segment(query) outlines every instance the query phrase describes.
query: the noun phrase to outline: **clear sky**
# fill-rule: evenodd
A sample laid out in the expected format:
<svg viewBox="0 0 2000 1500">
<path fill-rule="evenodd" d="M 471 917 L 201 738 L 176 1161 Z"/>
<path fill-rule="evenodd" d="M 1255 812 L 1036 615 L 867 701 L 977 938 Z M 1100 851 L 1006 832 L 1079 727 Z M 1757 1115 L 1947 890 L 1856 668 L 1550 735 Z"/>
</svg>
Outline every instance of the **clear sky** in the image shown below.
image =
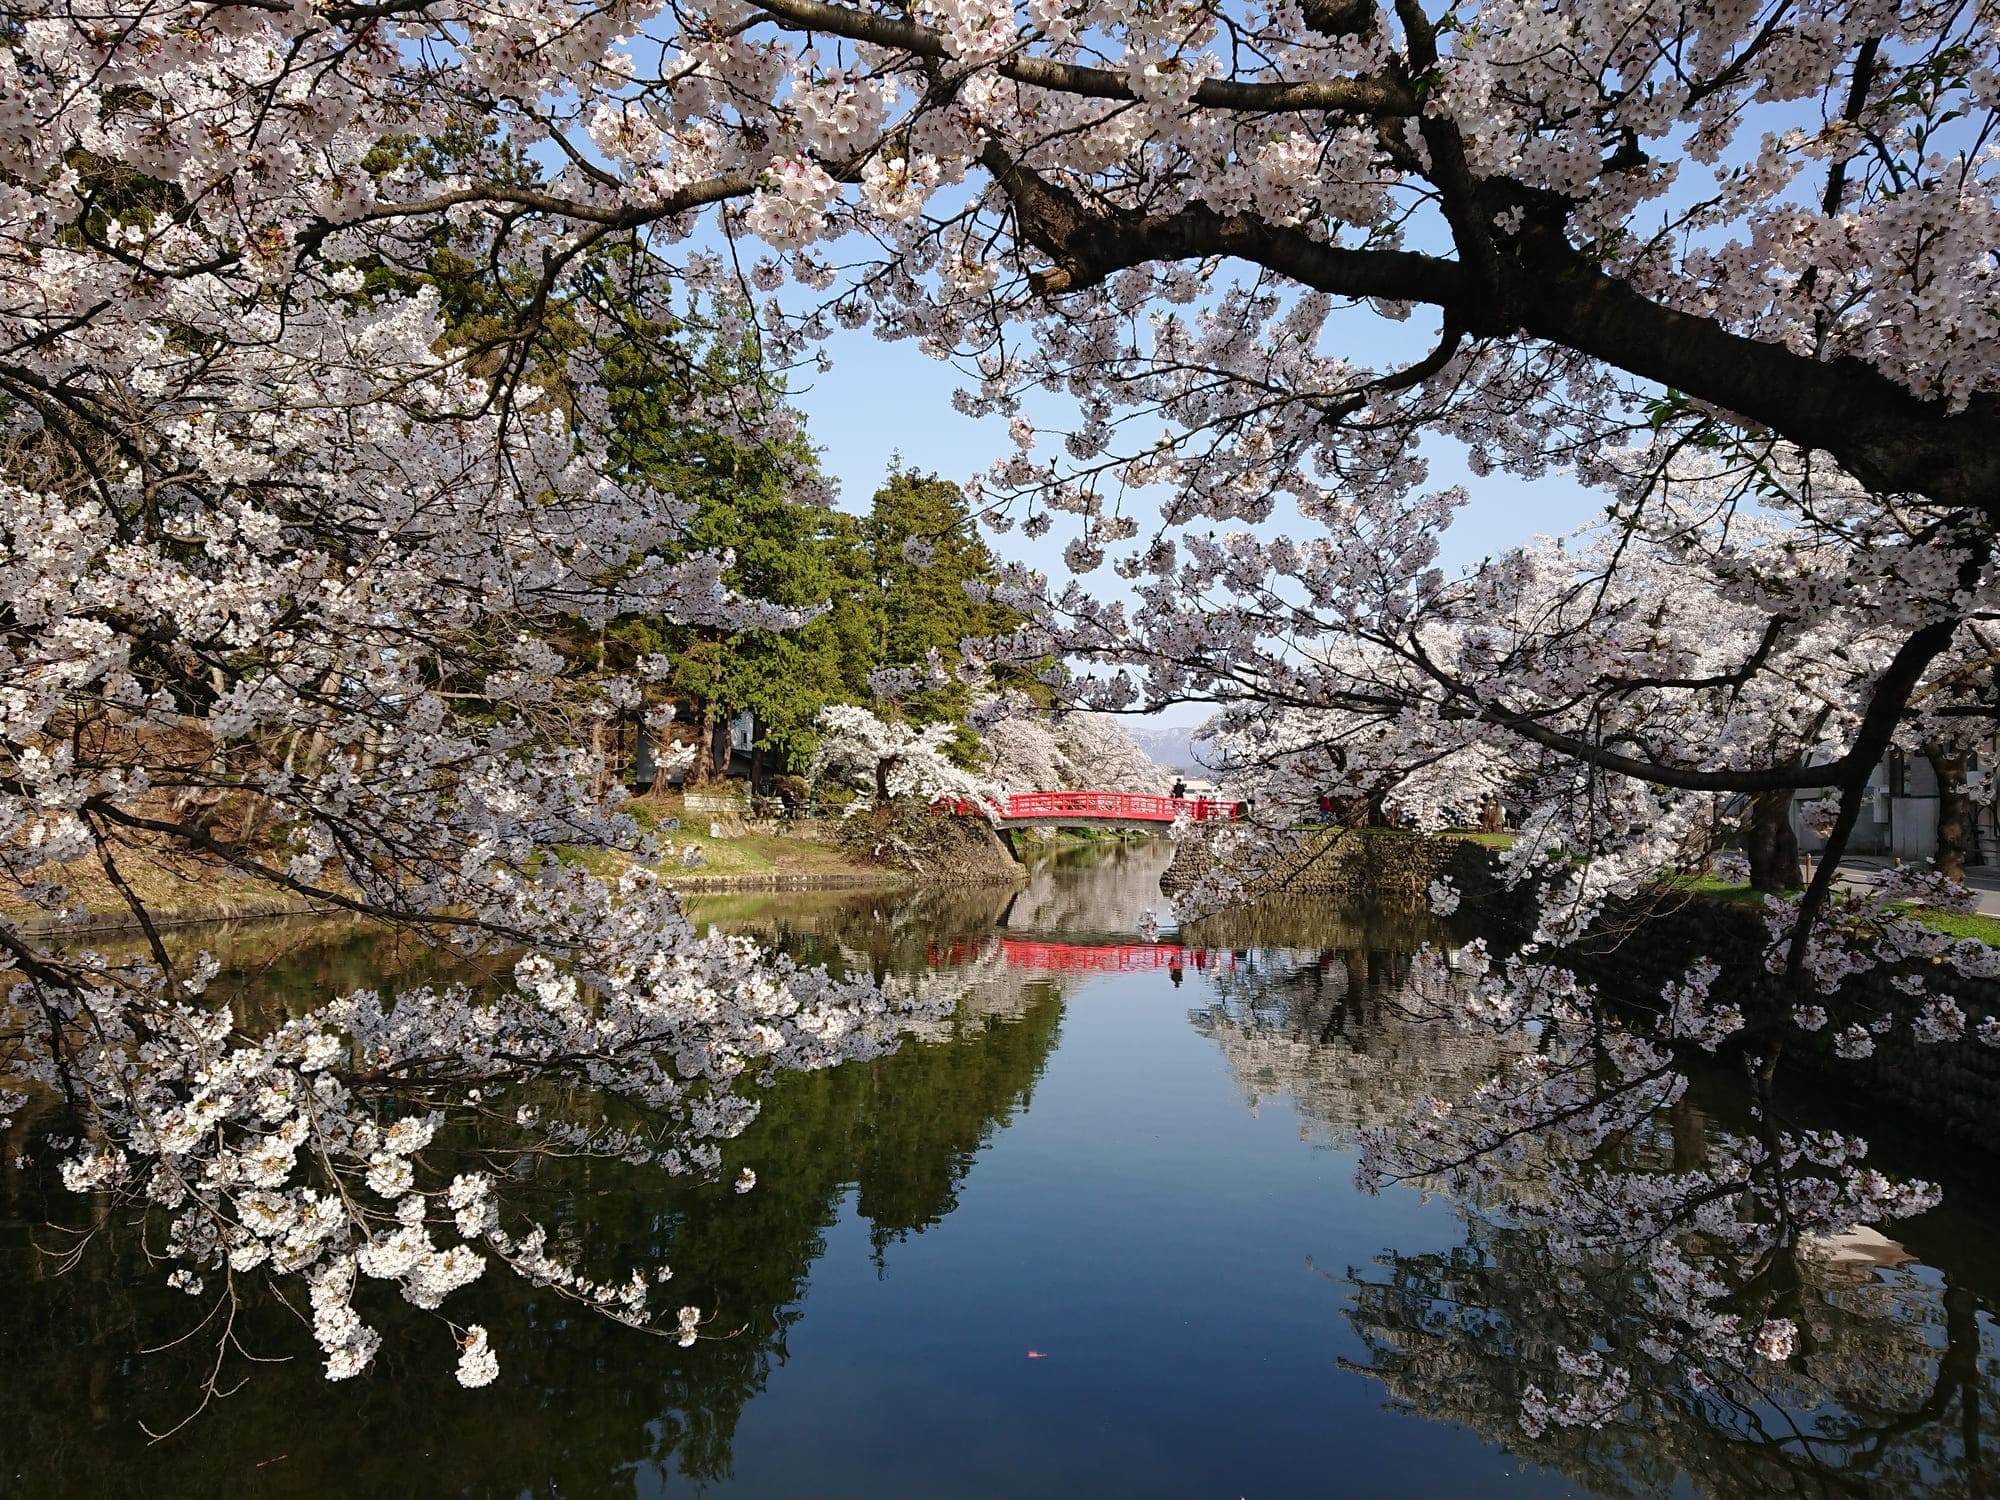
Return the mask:
<svg viewBox="0 0 2000 1500">
<path fill-rule="evenodd" d="M 914 341 L 884 343 L 865 333 L 841 332 L 826 346 L 835 366 L 830 374 L 809 377 L 801 371 L 790 378 L 792 400 L 807 416 L 810 439 L 821 450 L 822 472 L 839 482 L 843 509 L 864 510 L 897 452 L 905 466 L 962 482 L 1013 449 L 1004 419 L 969 419 L 952 409 L 951 394 L 963 381 L 957 369 L 924 356 Z M 1443 542 L 1443 561 L 1448 568 L 1463 567 L 1533 537 L 1569 531 L 1601 514 L 1604 499 L 1559 476 L 1529 482 L 1502 475 L 1474 478 L 1455 443 L 1438 439 L 1427 448 L 1435 487 L 1463 484 L 1472 498 Z M 1003 539 L 1004 555 L 1053 572 L 1061 571 L 1061 531 L 1033 541 L 1016 530 Z M 1192 725 L 1207 716 L 1199 707 L 1179 707 L 1160 722 Z M 1115 588 L 1119 581 L 1107 572 L 1092 580 L 1101 588 Z M 1360 313 L 1361 324 L 1376 321 Z"/>
</svg>

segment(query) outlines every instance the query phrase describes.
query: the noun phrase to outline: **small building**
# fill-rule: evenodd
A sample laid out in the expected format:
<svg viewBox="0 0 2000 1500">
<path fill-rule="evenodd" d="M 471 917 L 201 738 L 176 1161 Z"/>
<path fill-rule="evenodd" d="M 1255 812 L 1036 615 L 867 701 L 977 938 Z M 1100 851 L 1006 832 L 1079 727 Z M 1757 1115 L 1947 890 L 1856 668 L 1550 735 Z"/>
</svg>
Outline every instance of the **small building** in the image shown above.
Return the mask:
<svg viewBox="0 0 2000 1500">
<path fill-rule="evenodd" d="M 1870 775 L 1866 801 L 1849 841 L 1849 853 L 1900 859 L 1911 864 L 1930 859 L 1936 851 L 1940 789 L 1929 758 L 1894 747 Z M 1978 865 L 2000 860 L 2000 814 L 1985 795 L 1990 756 L 1974 752 L 1968 757 L 1967 784 L 1973 803 L 1967 864 Z M 1801 852 L 1815 854 L 1824 848 L 1824 838 L 1806 826 L 1798 807 L 1823 795 L 1817 790 L 1806 790 L 1795 798 L 1793 815 Z"/>
</svg>

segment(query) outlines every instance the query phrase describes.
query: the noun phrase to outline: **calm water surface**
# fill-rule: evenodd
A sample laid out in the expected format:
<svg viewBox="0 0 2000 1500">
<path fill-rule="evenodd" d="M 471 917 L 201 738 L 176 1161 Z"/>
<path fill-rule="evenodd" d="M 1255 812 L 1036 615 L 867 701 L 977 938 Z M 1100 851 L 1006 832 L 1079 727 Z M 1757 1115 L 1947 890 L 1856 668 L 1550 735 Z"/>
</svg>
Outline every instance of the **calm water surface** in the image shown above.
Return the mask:
<svg viewBox="0 0 2000 1500">
<path fill-rule="evenodd" d="M 1623 1424 L 1526 1441 L 1516 1426 L 1523 1356 L 1617 1321 L 1556 1272 L 1541 1245 L 1439 1195 L 1355 1192 L 1352 1133 L 1483 1077 L 1494 1054 L 1397 1017 L 1393 998 L 1426 928 L 1405 918 L 1349 923 L 1318 909 L 1270 908 L 1200 925 L 1155 950 L 1131 942 L 1168 850 L 1143 844 L 1041 865 L 1026 890 L 702 898 L 695 919 L 883 975 L 958 975 L 972 987 L 958 1015 L 885 1061 L 785 1080 L 725 1159 L 759 1173 L 747 1197 L 596 1163 L 541 1181 L 528 1205 L 606 1272 L 667 1260 L 679 1290 L 729 1333 L 687 1350 L 616 1327 L 494 1275 L 455 1314 L 491 1328 L 502 1374 L 488 1391 L 460 1391 L 437 1325 L 383 1308 L 384 1351 L 363 1378 L 329 1387 L 303 1327 L 273 1306 L 246 1317 L 245 1346 L 282 1362 L 236 1367 L 249 1384 L 164 1443 L 144 1436 L 186 1415 L 213 1339 L 141 1354 L 188 1331 L 192 1302 L 161 1287 L 138 1232 L 48 1192 L 49 1169 L 18 1127 L 0 1167 L 0 1491 L 26 1496 L 359 1496 L 1170 1497 L 1686 1495 L 1971 1496 L 1991 1493 L 1999 1367 L 2000 1220 L 1979 1177 L 1891 1143 L 1952 1189 L 1947 1206 L 1807 1291 L 1805 1353 L 1754 1406 L 1702 1396 L 1671 1379 L 1637 1392 Z M 245 930 L 227 947 L 244 1003 L 270 1004 L 422 970 L 426 955 L 338 927 Z M 1719 1083 L 1661 1124 L 1674 1149 L 1699 1151 L 1703 1125 L 1733 1107 Z M 1876 1124 L 1854 1103 L 1839 1118 L 1870 1134 Z"/>
</svg>

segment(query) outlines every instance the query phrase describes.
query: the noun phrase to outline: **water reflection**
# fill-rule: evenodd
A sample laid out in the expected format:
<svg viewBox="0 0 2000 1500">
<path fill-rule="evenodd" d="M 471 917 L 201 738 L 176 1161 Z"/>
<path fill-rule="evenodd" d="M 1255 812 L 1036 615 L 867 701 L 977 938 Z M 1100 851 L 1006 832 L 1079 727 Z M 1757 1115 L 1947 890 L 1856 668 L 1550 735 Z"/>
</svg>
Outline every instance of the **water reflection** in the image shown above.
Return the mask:
<svg viewBox="0 0 2000 1500">
<path fill-rule="evenodd" d="M 1215 970 L 1210 1003 L 1189 1013 L 1192 1025 L 1218 1045 L 1239 1087 L 1253 1106 L 1272 1095 L 1287 1098 L 1298 1113 L 1302 1134 L 1345 1144 L 1358 1129 L 1404 1121 L 1417 1099 L 1465 1099 L 1531 1042 L 1526 1036 L 1460 1032 L 1424 1018 L 1403 994 L 1416 944 L 1436 934 L 1406 918 L 1365 925 L 1320 913 L 1318 931 L 1331 946 L 1248 949 L 1240 963 Z M 1309 919 L 1308 911 L 1282 908 L 1243 916 L 1246 927 L 1299 933 Z M 1232 918 L 1210 917 L 1196 931 L 1214 937 L 1234 932 Z"/>
<path fill-rule="evenodd" d="M 1351 1365 L 1381 1380 L 1397 1409 L 1465 1424 L 1602 1495 L 1666 1494 L 1683 1474 L 1714 1500 L 1792 1495 L 1945 1497 L 1986 1495 L 1993 1473 L 1981 1440 L 1994 1408 L 2000 1338 L 1974 1292 L 1951 1276 L 1917 1267 L 1876 1271 L 1859 1281 L 1830 1264 L 1810 1268 L 1798 1307 L 1802 1351 L 1757 1382 L 1695 1379 L 1685 1368 L 1652 1366 L 1631 1347 L 1639 1335 L 1615 1277 L 1587 1275 L 1563 1266 L 1543 1236 L 1499 1227 L 1471 1215 L 1463 1243 L 1447 1252 L 1383 1254 L 1375 1266 L 1354 1272 L 1353 1326 L 1367 1351 Z M 1555 1350 L 1586 1348 L 1605 1347 L 1639 1367 L 1630 1401 L 1603 1428 L 1554 1428 L 1536 1436 L 1521 1430 L 1520 1413 L 1525 1388 L 1555 1364 Z"/>
<path fill-rule="evenodd" d="M 1545 1235 L 1505 1223 L 1487 1204 L 1353 1194 L 1347 1152 L 1357 1130 L 1406 1119 L 1423 1097 L 1463 1097 L 1530 1040 L 1473 1039 L 1419 1018 L 1406 1002 L 1412 953 L 1437 930 L 1419 917 L 1338 918 L 1319 906 L 1274 904 L 1193 924 L 1154 946 L 1133 936 L 1171 850 L 1153 843 L 1049 860 L 1024 888 L 701 896 L 694 920 L 763 937 L 801 956 L 906 983 L 946 975 L 969 991 L 960 1012 L 883 1062 L 785 1078 L 727 1160 L 759 1176 L 747 1197 L 598 1161 L 523 1165 L 516 1185 L 592 1266 L 670 1263 L 687 1301 L 715 1310 L 718 1335 L 686 1349 L 590 1318 L 496 1276 L 470 1288 L 460 1317 L 485 1323 L 503 1357 L 495 1387 L 459 1390 L 440 1331 L 370 1308 L 393 1332 L 366 1378 L 329 1387 L 288 1309 L 254 1304 L 240 1333 L 252 1353 L 282 1357 L 178 1439 L 149 1448 L 137 1423 L 180 1417 L 211 1356 L 207 1339 L 139 1356 L 185 1333 L 192 1303 L 161 1286 L 134 1225 L 77 1220 L 21 1126 L 0 1143 L 0 1338 L 14 1366 L 0 1389 L 0 1490 L 39 1495 L 647 1496 L 701 1489 L 768 1495 L 1286 1496 L 1313 1493 L 1911 1496 L 1980 1494 L 2000 1364 L 1994 1321 L 1996 1213 L 1972 1193 L 1899 1232 L 1918 1259 L 1860 1241 L 1797 1266 L 1801 1354 L 1756 1385 L 1703 1382 L 1637 1352 L 1640 1319 L 1619 1266 L 1566 1264 Z M 298 924 L 208 935 L 243 1002 L 270 1005 L 395 976 L 434 977 L 440 956 L 354 927 Z M 1522 1432 L 1523 1390 L 1556 1356 L 1598 1340 L 1636 1375 L 1629 1401 L 1605 1426 Z M 1741 1108 L 1729 1078 L 1714 1078 L 1655 1124 L 1634 1158 L 1694 1163 Z M 68 1268 L 51 1252 L 78 1246 L 43 1226 L 51 1212 L 90 1234 Z"/>
<path fill-rule="evenodd" d="M 1465 1424 L 1600 1495 L 1660 1495 L 1685 1482 L 1720 1500 L 1768 1496 L 1971 1496 L 1989 1493 L 1992 1413 L 2000 1399 L 2000 1332 L 1992 1314 L 1995 1287 L 1917 1261 L 1902 1245 L 1866 1228 L 1811 1245 L 1786 1268 L 1796 1286 L 1785 1308 L 1800 1328 L 1797 1355 L 1737 1377 L 1647 1356 L 1648 1311 L 1634 1295 L 1634 1268 L 1575 1258 L 1543 1232 L 1509 1223 L 1472 1202 L 1455 1205 L 1463 1227 L 1458 1244 L 1411 1254 L 1391 1247 L 1334 1278 L 1348 1290 L 1350 1323 L 1362 1349 L 1342 1365 L 1381 1381 L 1395 1411 Z M 1418 1099 L 1465 1100 L 1532 1039 L 1459 1032 L 1429 1019 L 1407 990 L 1409 949 L 1386 945 L 1384 927 L 1329 925 L 1327 949 L 1265 949 L 1213 980 L 1213 1000 L 1189 1019 L 1218 1045 L 1251 1108 L 1280 1096 L 1296 1109 L 1302 1134 L 1340 1147 L 1365 1128 L 1406 1119 Z M 1523 1428 L 1523 1403 L 1531 1385 L 1556 1386 L 1565 1352 L 1595 1350 L 1633 1375 L 1630 1397 L 1603 1426 Z M 1690 1168 L 1704 1160 L 1716 1121 L 1744 1113 L 1733 1079 L 1711 1075 L 1631 1146 L 1633 1164 Z M 1975 1199 L 1915 1224 L 1914 1238 L 1946 1244 L 1969 1212 L 1991 1223 L 1992 1205 Z M 1301 914 L 1273 911 L 1249 916 L 1246 926 L 1298 934 Z M 1495 1190 L 1494 1201 L 1536 1190 L 1530 1179 Z"/>
<path fill-rule="evenodd" d="M 187 1332 L 189 1301 L 160 1287 L 131 1225 L 95 1223 L 68 1268 L 43 1251 L 79 1243 L 42 1222 L 74 1209 L 43 1166 L 0 1169 L 0 1340 L 14 1369 L 0 1388 L 0 1469 L 13 1493 L 159 1496 L 211 1494 L 224 1475 L 272 1494 L 641 1495 L 672 1473 L 707 1482 L 728 1477 L 739 1415 L 782 1362 L 827 1230 L 851 1208 L 878 1256 L 949 1215 L 974 1156 L 1026 1104 L 1058 1034 L 1062 998 L 1051 985 L 1021 986 L 1007 1023 L 974 1012 L 879 1064 L 786 1077 L 729 1160 L 756 1170 L 759 1189 L 741 1198 L 724 1186 L 685 1186 L 606 1162 L 544 1163 L 522 1184 L 589 1263 L 618 1267 L 669 1262 L 687 1299 L 714 1310 L 720 1334 L 685 1349 L 555 1305 L 489 1276 L 457 1316 L 483 1322 L 505 1354 L 500 1381 L 482 1393 L 458 1389 L 438 1336 L 405 1318 L 369 1378 L 329 1387 L 281 1306 L 252 1306 L 239 1333 L 250 1352 L 293 1357 L 254 1369 L 244 1396 L 202 1415 L 189 1438 L 149 1448 L 137 1422 L 169 1425 L 191 1405 L 213 1347 L 205 1340 L 137 1358 Z M 264 974 L 276 994 L 314 979 L 276 962 Z M 332 969 L 354 952 L 344 940 L 303 950 Z M 413 1453 L 447 1460 L 448 1483 L 409 1465 Z M 22 1126 L 4 1144 L 9 1162 L 29 1147 Z"/>
</svg>

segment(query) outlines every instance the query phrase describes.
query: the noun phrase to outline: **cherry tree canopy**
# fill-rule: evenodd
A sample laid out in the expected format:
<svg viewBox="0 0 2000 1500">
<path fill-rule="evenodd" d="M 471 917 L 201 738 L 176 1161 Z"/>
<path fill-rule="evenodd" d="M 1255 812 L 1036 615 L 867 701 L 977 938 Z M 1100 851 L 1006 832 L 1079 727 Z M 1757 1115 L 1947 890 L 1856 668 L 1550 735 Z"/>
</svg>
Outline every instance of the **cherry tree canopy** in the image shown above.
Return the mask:
<svg viewBox="0 0 2000 1500">
<path fill-rule="evenodd" d="M 1464 442 L 1475 464 L 1536 476 L 1558 465 L 1611 490 L 1634 526 L 1688 455 L 1721 451 L 1745 495 L 1810 529 L 1916 547 L 1894 570 L 1919 580 L 1876 700 L 1886 719 L 1951 632 L 1937 601 L 1978 583 L 1996 503 L 1992 25 L 1984 6 L 1773 3 L 1711 8 L 1333 3 L 1144 9 L 931 0 L 908 13 L 803 0 L 710 7 L 389 3 L 360 7 L 172 6 L 38 14 L 11 48 L 9 357 L 3 387 L 74 447 L 155 422 L 147 352 L 178 327 L 214 402 L 212 362 L 283 346 L 355 264 L 415 265 L 446 241 L 493 269 L 504 290 L 468 359 L 495 377 L 477 400 L 512 424 L 558 330 L 685 309 L 689 295 L 733 299 L 779 359 L 802 356 L 838 322 L 964 361 L 966 411 L 1010 413 L 1025 451 L 995 468 L 985 496 L 1001 526 L 1076 513 L 1069 565 L 1087 572 L 1140 530 L 1132 486 L 1165 486 L 1170 522 L 1258 522 L 1290 507 L 1326 534 L 1272 542 L 1159 532 L 1119 559 L 1145 600 L 1138 614 L 1066 593 L 1054 643 L 1143 665 L 1114 691 L 1164 697 L 1285 685 L 1258 648 L 1301 597 L 1323 618 L 1395 615 L 1436 585 L 1430 561 L 1455 497 L 1424 493 L 1423 433 Z M 1872 742 L 1809 767 L 1731 767 L 1729 784 L 1853 785 Z M 1078 404 L 1060 455 L 1042 454 L 1022 397 L 1041 386 Z M 449 131 L 471 141 L 434 174 L 379 143 Z M 593 249 L 624 243 L 618 311 L 593 294 Z M 590 415 L 588 349 L 569 348 L 578 417 Z M 1641 769 L 1677 781 L 1718 773 L 1666 754 Z"/>
<path fill-rule="evenodd" d="M 999 695 L 974 709 L 975 722 L 981 725 L 981 749 L 991 778 L 1005 793 L 1030 792 L 1070 788 L 1158 794 L 1166 787 L 1170 773 L 1150 759 L 1112 715 L 1084 712 L 1052 715 L 1017 695 Z"/>
<path fill-rule="evenodd" d="M 143 1194 L 168 1215 L 189 1290 L 274 1267 L 309 1278 L 331 1375 L 364 1366 L 375 1338 L 350 1303 L 357 1275 L 433 1309 L 492 1252 L 604 1308 L 638 1316 L 651 1274 L 595 1282 L 550 1261 L 534 1231 L 496 1229 L 487 1178 L 413 1167 L 445 1105 L 487 1107 L 500 1081 L 584 1076 L 650 1111 L 654 1124 L 558 1138 L 573 1147 L 712 1161 L 712 1140 L 741 1125 L 727 1084 L 886 1045 L 880 997 L 704 943 L 634 874 L 617 892 L 548 856 L 551 845 L 637 844 L 576 748 L 590 717 L 636 699 L 636 684 L 580 682 L 536 627 L 628 609 L 725 622 L 757 617 L 717 587 L 718 560 L 650 560 L 677 524 L 670 498 L 605 477 L 600 358 L 613 339 L 699 313 L 783 363 L 805 358 L 837 324 L 955 358 L 968 375 L 960 406 L 1010 417 L 1020 451 L 987 476 L 992 524 L 1044 531 L 1062 514 L 1071 570 L 1112 562 L 1137 590 L 1136 608 L 1021 573 L 1008 601 L 1040 609 L 1023 660 L 1088 652 L 1121 667 L 1099 699 L 1263 698 L 1308 709 L 1355 706 L 1354 651 L 1394 641 L 1431 696 L 1405 714 L 1405 744 L 1431 755 L 1439 725 L 1495 728 L 1593 772 L 1686 793 L 1825 786 L 1841 793 L 1835 836 L 1918 684 L 1985 604 L 2000 476 L 1992 4 L 917 3 L 907 8 L 773 0 L 8 3 L 0 26 L 0 846 L 13 874 L 63 911 L 60 871 L 85 857 L 128 896 L 118 849 L 144 837 L 176 840 L 254 877 L 332 903 L 453 928 L 470 944 L 529 941 L 511 999 L 350 996 L 270 1037 L 204 1008 L 162 944 L 150 973 L 68 955 L 4 927 L 20 1032 L 7 1036 L 16 1071 L 89 1101 L 97 1132 L 73 1145 L 76 1185 Z M 1478 470 L 1565 468 L 1613 496 L 1620 526 L 1724 569 L 1723 654 L 1655 648 L 1627 615 L 1570 619 L 1608 654 L 1567 659 L 1515 692 L 1472 654 L 1432 672 L 1403 624 L 1449 613 L 1435 535 L 1461 497 L 1427 491 L 1426 433 L 1461 442 Z M 1750 683 L 1834 632 L 1840 665 L 1832 744 L 1599 738 L 1571 674 L 1609 659 L 1691 690 L 1717 677 Z M 752 390 L 720 389 L 689 415 L 758 442 L 792 436 L 790 417 Z M 1511 619 L 1536 589 L 1509 561 L 1450 598 Z M 482 269 L 477 318 L 446 318 L 430 275 L 441 255 Z M 1024 400 L 1038 390 L 1074 403 L 1070 429 L 1041 444 Z M 492 1379 L 483 1332 L 461 1334 L 464 1380 Z M 252 816 L 291 841 L 274 862 L 240 835 Z M 1158 487 L 1167 523 L 1155 529 L 1136 492 Z"/>
<path fill-rule="evenodd" d="M 979 798 L 994 789 L 989 781 L 956 765 L 945 752 L 959 730 L 949 720 L 922 727 L 884 718 L 856 705 L 831 705 L 816 718 L 821 740 L 811 769 L 815 778 L 823 776 L 875 797 L 880 803 L 896 797 L 913 797 L 927 801 L 940 798 Z"/>
</svg>

